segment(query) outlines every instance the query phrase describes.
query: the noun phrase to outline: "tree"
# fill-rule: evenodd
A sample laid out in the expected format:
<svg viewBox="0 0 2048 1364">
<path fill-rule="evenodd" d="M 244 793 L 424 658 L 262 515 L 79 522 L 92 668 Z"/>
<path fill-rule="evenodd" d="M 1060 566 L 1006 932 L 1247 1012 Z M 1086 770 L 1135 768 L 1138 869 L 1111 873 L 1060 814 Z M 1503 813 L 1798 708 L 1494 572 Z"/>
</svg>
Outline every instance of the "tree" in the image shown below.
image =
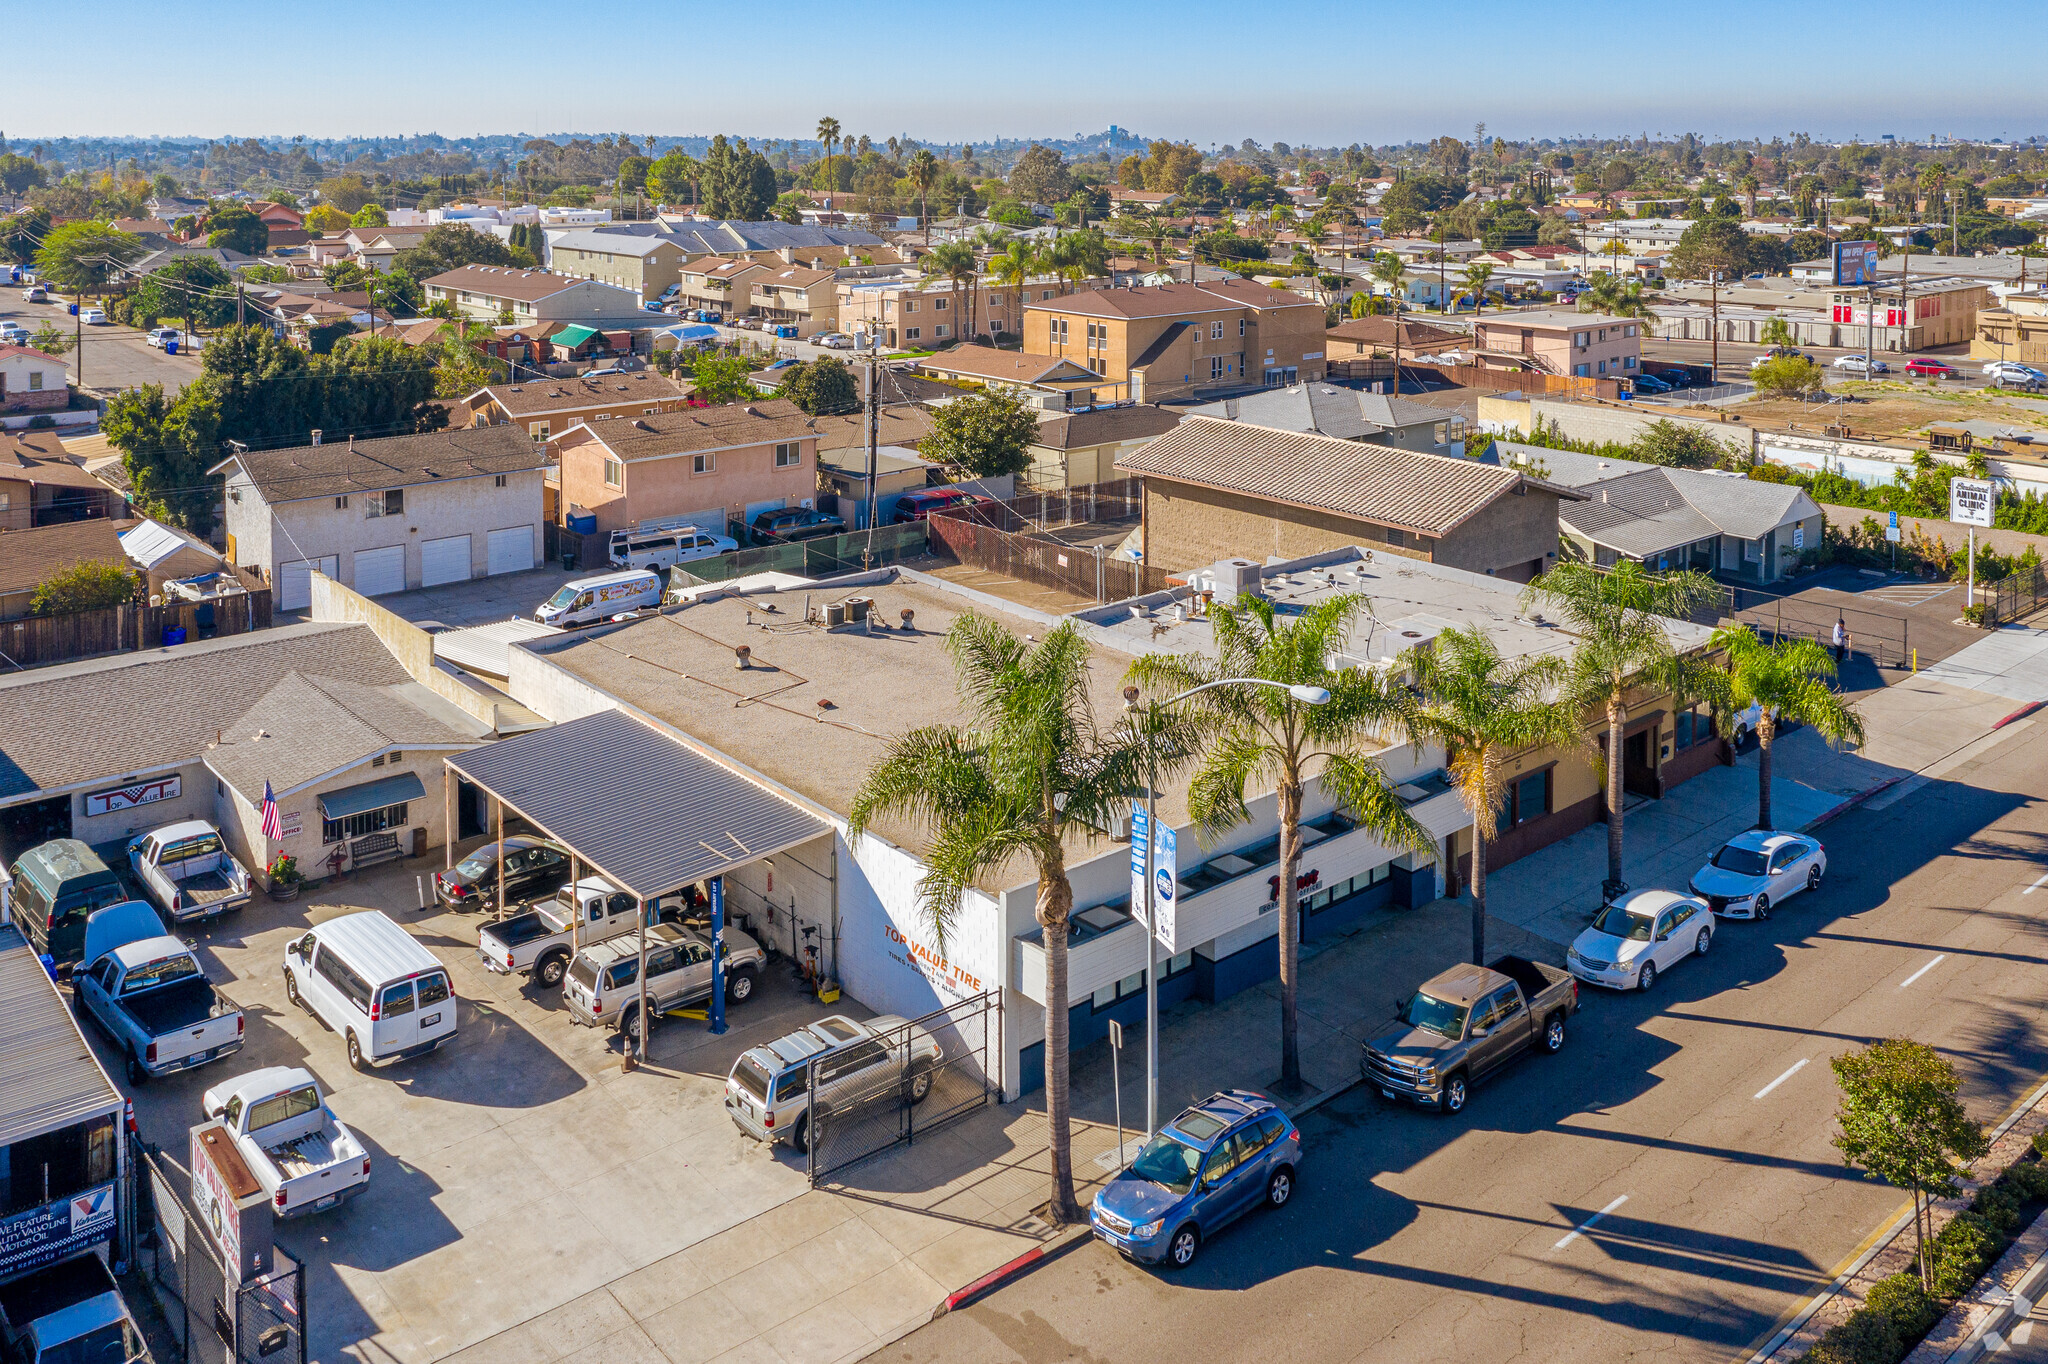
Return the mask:
<svg viewBox="0 0 2048 1364">
<path fill-rule="evenodd" d="M 1826 370 L 1803 356 L 1794 355 L 1769 360 L 1751 370 L 1751 380 L 1760 392 L 1774 396 L 1801 397 L 1820 392 L 1825 386 Z"/>
<path fill-rule="evenodd" d="M 392 260 L 392 270 L 422 281 L 463 266 L 474 265 L 510 267 L 520 263 L 511 248 L 497 237 L 460 224 L 443 223 L 428 230 L 416 246 L 398 252 Z"/>
<path fill-rule="evenodd" d="M 329 204 L 321 204 L 308 211 L 303 220 L 306 230 L 320 236 L 346 230 L 351 224 L 350 216 Z"/>
<path fill-rule="evenodd" d="M 481 325 L 458 320 L 442 328 L 432 346 L 435 356 L 435 397 L 443 400 L 464 398 L 497 380 L 503 372 L 503 363 L 485 353 L 472 338 L 472 332 L 484 339 L 490 339 L 490 329 Z"/>
<path fill-rule="evenodd" d="M 1842 1095 L 1836 1117 L 1842 1131 L 1832 1140 L 1847 1164 L 1912 1194 L 1917 1264 L 1923 1289 L 1932 1288 L 1932 1268 L 1927 1248 L 1931 1199 L 1958 1197 L 1963 1191 L 1964 1164 L 1983 1156 L 1990 1147 L 1980 1125 L 1969 1117 L 1959 1098 L 1960 1081 L 1952 1065 L 1926 1044 L 1903 1038 L 1888 1038 L 1830 1060 Z"/>
<path fill-rule="evenodd" d="M 918 261 L 921 271 L 928 276 L 941 276 L 950 281 L 952 294 L 952 313 L 962 331 L 961 339 L 966 340 L 966 313 L 961 304 L 961 292 L 963 285 L 971 284 L 978 272 L 979 262 L 973 247 L 965 242 L 954 241 L 940 244 Z"/>
<path fill-rule="evenodd" d="M 678 149 L 672 149 L 652 164 L 647 172 L 646 185 L 651 195 L 662 204 L 673 205 L 683 202 L 686 194 L 693 205 L 697 200 L 697 188 L 702 176 L 702 168 L 699 162 Z"/>
<path fill-rule="evenodd" d="M 46 173 L 43 167 L 31 158 L 12 153 L 0 154 L 0 189 L 10 194 L 21 195 L 32 189 L 42 188 L 46 180 Z"/>
<path fill-rule="evenodd" d="M 987 391 L 963 396 L 938 409 L 932 416 L 932 430 L 917 446 L 922 455 L 975 479 L 1022 472 L 1030 463 L 1026 447 L 1036 439 L 1038 412 L 1020 399 L 1004 392 Z"/>
<path fill-rule="evenodd" d="M 1705 217 L 1694 222 L 1684 231 L 1667 260 L 1666 272 L 1675 278 L 1704 279 L 1717 272 L 1728 278 L 1738 278 L 1751 268 L 1751 239 L 1736 221 L 1719 217 Z"/>
<path fill-rule="evenodd" d="M 1408 672 L 1421 698 L 1410 709 L 1406 724 L 1418 741 L 1436 743 L 1446 750 L 1451 780 L 1473 822 L 1470 885 L 1473 902 L 1473 961 L 1484 964 L 1486 899 L 1485 853 L 1511 778 L 1506 766 L 1509 757 L 1529 749 L 1552 747 L 1575 752 L 1587 749 L 1581 709 L 1562 693 L 1568 676 L 1565 660 L 1551 654 L 1508 660 L 1488 634 L 1476 626 L 1440 633 L 1431 650 L 1405 652 L 1398 664 Z M 1445 856 L 1446 876 L 1455 874 L 1454 859 Z"/>
<path fill-rule="evenodd" d="M 1753 706 L 1759 708 L 1753 728 L 1758 740 L 1759 814 L 1757 828 L 1771 830 L 1772 744 L 1780 723 L 1808 724 L 1833 745 L 1864 741 L 1864 725 L 1857 709 L 1824 681 L 1836 675 L 1836 663 L 1827 648 L 1813 640 L 1786 637 L 1766 645 L 1749 626 L 1739 624 L 1716 630 L 1710 642 L 1723 655 L 1724 665 L 1707 679 L 1711 685 L 1701 693 L 1712 703 L 1724 726 L 1733 726 L 1736 716 Z"/>
<path fill-rule="evenodd" d="M 1700 469 L 1718 467 L 1732 452 L 1699 425 L 1660 418 L 1646 427 L 1631 445 L 1631 453 L 1635 458 L 1667 467 Z"/>
<path fill-rule="evenodd" d="M 368 183 L 360 174 L 348 173 L 324 180 L 318 187 L 320 198 L 342 213 L 350 214 L 372 200 L 373 194 Z"/>
<path fill-rule="evenodd" d="M 1562 562 L 1530 584 L 1521 595 L 1524 608 L 1539 600 L 1564 620 L 1577 639 L 1570 658 L 1567 691 L 1582 706 L 1603 711 L 1607 732 L 1604 784 L 1606 791 L 1608 864 L 1605 898 L 1612 900 L 1625 890 L 1623 859 L 1624 836 L 1623 745 L 1629 691 L 1645 683 L 1689 693 L 1687 674 L 1697 666 L 1676 651 L 1666 621 L 1681 620 L 1722 601 L 1722 590 L 1705 574 L 1690 572 L 1654 575 L 1632 560 L 1620 560 L 1608 571 L 1580 562 Z"/>
<path fill-rule="evenodd" d="M 901 817 L 931 834 L 917 901 L 940 943 L 956 927 L 966 893 L 1018 857 L 1029 860 L 1037 880 L 1035 915 L 1042 930 L 1046 961 L 1045 1076 L 1051 1167 L 1049 1220 L 1057 1225 L 1079 1220 L 1072 1170 L 1069 1087 L 1068 932 L 1074 897 L 1065 862 L 1067 841 L 1105 828 L 1142 783 L 1142 755 L 1136 727 L 1099 730 L 1090 707 L 1089 647 L 1073 622 L 1063 622 L 1036 645 L 1020 640 L 999 624 L 971 612 L 956 618 L 945 644 L 972 727 L 933 725 L 897 737 L 865 779 L 849 810 L 848 840 L 857 846 L 881 818 Z"/>
<path fill-rule="evenodd" d="M 833 154 L 841 133 L 841 124 L 836 118 L 824 117 L 817 122 L 816 134 L 824 150 L 828 191 L 827 200 L 827 208 L 831 208 L 831 196 L 829 187 L 835 183 L 832 178 Z"/>
<path fill-rule="evenodd" d="M 44 320 L 32 337 L 30 343 L 31 347 L 47 355 L 60 358 L 73 348 L 74 336 L 58 327 L 53 320 Z"/>
<path fill-rule="evenodd" d="M 206 221 L 208 230 L 207 243 L 210 248 L 236 251 L 247 256 L 258 256 L 269 248 L 269 228 L 254 211 L 240 204 L 232 204 L 210 214 Z"/>
<path fill-rule="evenodd" d="M 1757 194 L 1762 184 L 1756 175 L 1745 173 L 1737 183 L 1737 188 L 1744 195 L 1748 217 L 1753 220 L 1757 215 Z"/>
<path fill-rule="evenodd" d="M 714 217 L 746 221 L 762 221 L 777 197 L 778 185 L 774 170 L 759 152 L 751 150 L 744 139 L 729 142 L 722 134 L 714 137 L 705 157 L 702 185 L 705 211 Z"/>
<path fill-rule="evenodd" d="M 0 255 L 15 263 L 30 264 L 51 228 L 51 216 L 46 208 L 37 206 L 24 209 L 0 220 Z"/>
<path fill-rule="evenodd" d="M 350 218 L 350 226 L 361 229 L 383 228 L 389 225 L 388 214 L 384 208 L 375 202 L 369 202 L 358 209 Z"/>
<path fill-rule="evenodd" d="M 1493 266 L 1486 264 L 1473 264 L 1465 269 L 1463 273 L 1464 288 L 1461 295 L 1475 299 L 1475 318 L 1483 309 L 1486 287 L 1494 272 Z"/>
<path fill-rule="evenodd" d="M 1210 608 L 1216 653 L 1156 653 L 1141 658 L 1129 669 L 1130 680 L 1159 694 L 1209 686 L 1190 699 L 1193 729 L 1206 743 L 1189 789 L 1189 813 L 1209 840 L 1250 819 L 1245 795 L 1252 784 L 1276 787 L 1280 828 L 1278 923 L 1281 994 L 1281 1085 L 1292 1090 L 1301 1084 L 1297 1018 L 1300 964 L 1299 872 L 1303 797 L 1312 777 L 1328 797 L 1387 846 L 1427 855 L 1434 851 L 1431 836 L 1410 814 L 1372 754 L 1405 733 L 1406 694 L 1377 671 L 1330 665 L 1369 603 L 1362 595 L 1346 594 L 1326 599 L 1301 615 L 1282 617 L 1271 602 L 1255 596 Z M 1327 702 L 1313 704 L 1288 690 L 1299 686 L 1328 692 Z M 1261 679 L 1277 686 L 1211 685 L 1231 678 Z"/>
<path fill-rule="evenodd" d="M 692 396 L 714 406 L 746 401 L 758 397 L 760 391 L 751 381 L 752 364 L 743 356 L 704 352 L 695 359 L 692 369 L 694 381 Z"/>
<path fill-rule="evenodd" d="M 173 400 L 167 397 L 161 384 L 120 391 L 108 401 L 101 428 L 123 457 L 122 464 L 131 484 L 133 502 L 148 514 L 204 536 L 210 532 L 220 490 L 205 474 L 220 458 L 217 411 L 195 383 Z"/>
<path fill-rule="evenodd" d="M 1035 143 L 1016 159 L 1008 178 L 1009 191 L 1014 197 L 1051 206 L 1058 203 L 1072 192 L 1074 181 L 1059 152 Z"/>
<path fill-rule="evenodd" d="M 1028 281 L 1045 267 L 1045 259 L 1036 243 L 1020 235 L 1007 243 L 1004 248 L 987 261 L 987 273 L 998 282 L 1013 287 L 1016 292 L 1016 308 L 1010 315 L 1017 333 L 1021 336 Z"/>
<path fill-rule="evenodd" d="M 1796 339 L 1792 329 L 1786 319 L 1780 316 L 1774 316 L 1766 320 L 1759 333 L 1759 342 L 1768 347 L 1790 347 L 1796 344 Z"/>
<path fill-rule="evenodd" d="M 812 417 L 855 411 L 860 405 L 859 387 L 849 366 L 834 358 L 820 357 L 815 360 L 791 367 L 776 394 L 788 399 Z"/>
<path fill-rule="evenodd" d="M 47 233 L 35 255 L 35 264 L 40 277 L 68 292 L 86 293 L 103 291 L 115 273 L 144 254 L 146 248 L 140 238 L 95 222 L 73 222 L 54 227 Z"/>
<path fill-rule="evenodd" d="M 919 148 L 909 159 L 906 167 L 907 177 L 918 192 L 919 204 L 919 220 L 925 231 L 925 243 L 928 247 L 930 222 L 928 205 L 929 195 L 938 182 L 940 175 L 940 164 L 937 157 L 927 148 Z"/>
<path fill-rule="evenodd" d="M 206 256 L 177 259 L 143 277 L 134 292 L 136 325 L 148 325 L 165 316 L 182 319 L 187 330 L 224 325 L 234 318 L 236 304 L 233 279 L 223 267 Z"/>
<path fill-rule="evenodd" d="M 1658 317 L 1644 293 L 1640 282 L 1631 280 L 1624 282 L 1617 276 L 1604 271 L 1596 271 L 1588 289 L 1579 295 L 1577 307 L 1580 312 L 1600 313 L 1612 316 L 1633 318 L 1646 322 L 1658 321 Z"/>
<path fill-rule="evenodd" d="M 30 614 L 41 616 L 105 609 L 135 600 L 140 584 L 140 575 L 121 563 L 94 560 L 80 562 L 58 571 L 37 586 L 30 599 Z"/>
<path fill-rule="evenodd" d="M 373 311 L 380 312 L 388 319 L 418 316 L 424 299 L 424 293 L 419 283 L 409 275 L 398 271 L 382 272 L 373 271 L 363 280 Z"/>
</svg>

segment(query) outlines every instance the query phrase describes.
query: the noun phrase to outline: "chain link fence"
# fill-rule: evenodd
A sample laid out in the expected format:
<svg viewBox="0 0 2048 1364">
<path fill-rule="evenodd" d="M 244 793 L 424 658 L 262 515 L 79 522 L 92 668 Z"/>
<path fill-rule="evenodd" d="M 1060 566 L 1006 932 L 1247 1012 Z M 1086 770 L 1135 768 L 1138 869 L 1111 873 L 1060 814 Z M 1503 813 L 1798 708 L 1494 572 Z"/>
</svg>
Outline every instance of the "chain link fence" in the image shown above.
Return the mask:
<svg viewBox="0 0 2048 1364">
<path fill-rule="evenodd" d="M 815 1186 L 827 1176 L 898 1145 L 907 1145 L 947 1124 L 999 1100 L 1001 1092 L 992 1077 L 991 1059 L 1001 1048 L 1001 1006 L 999 993 L 990 991 L 880 1031 L 877 1038 L 815 1058 L 808 1066 L 807 1084 L 811 1104 L 801 1122 L 810 1182 Z"/>
<path fill-rule="evenodd" d="M 1979 603 L 1989 607 L 1995 622 L 2002 623 L 2023 619 L 2048 604 L 2048 566 L 2036 565 L 2031 568 L 1979 586 Z"/>
</svg>

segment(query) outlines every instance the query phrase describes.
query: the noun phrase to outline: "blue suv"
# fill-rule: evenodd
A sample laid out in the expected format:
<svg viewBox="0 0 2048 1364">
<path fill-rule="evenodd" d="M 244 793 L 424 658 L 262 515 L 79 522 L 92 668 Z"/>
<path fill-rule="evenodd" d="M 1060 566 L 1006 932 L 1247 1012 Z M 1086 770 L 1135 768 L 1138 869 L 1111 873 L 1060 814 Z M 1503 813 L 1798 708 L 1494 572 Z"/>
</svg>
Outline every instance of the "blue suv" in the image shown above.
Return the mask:
<svg viewBox="0 0 2048 1364">
<path fill-rule="evenodd" d="M 1096 1194 L 1089 1215 L 1094 1234 L 1119 1252 L 1137 1261 L 1183 1268 L 1193 1261 L 1202 1240 L 1261 1203 L 1277 1208 L 1289 1202 L 1301 1153 L 1299 1130 L 1271 1101 L 1248 1091 L 1219 1093 L 1179 1114 L 1145 1145 L 1131 1166 Z"/>
</svg>

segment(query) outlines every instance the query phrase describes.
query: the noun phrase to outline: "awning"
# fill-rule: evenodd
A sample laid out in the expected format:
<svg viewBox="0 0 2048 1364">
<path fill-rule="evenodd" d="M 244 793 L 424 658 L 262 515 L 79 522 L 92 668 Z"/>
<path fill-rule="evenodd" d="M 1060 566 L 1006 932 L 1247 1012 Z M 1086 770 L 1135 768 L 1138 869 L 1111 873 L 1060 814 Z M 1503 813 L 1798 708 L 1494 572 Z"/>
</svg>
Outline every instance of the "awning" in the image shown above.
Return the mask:
<svg viewBox="0 0 2048 1364">
<path fill-rule="evenodd" d="M 650 900 L 829 833 L 831 825 L 643 722 L 615 709 L 450 756 L 446 762 L 458 775 L 494 796 L 626 890 Z"/>
<path fill-rule="evenodd" d="M 548 338 L 550 344 L 574 350 L 599 333 L 595 329 L 578 325 L 569 325 Z"/>
<path fill-rule="evenodd" d="M 324 819 L 335 820 L 425 797 L 425 789 L 419 775 L 408 772 L 323 794 L 317 798 Z"/>
<path fill-rule="evenodd" d="M 673 337 L 680 342 L 689 342 L 718 339 L 719 334 L 716 328 L 707 324 L 689 324 L 670 327 L 664 330 L 663 334 Z"/>
</svg>

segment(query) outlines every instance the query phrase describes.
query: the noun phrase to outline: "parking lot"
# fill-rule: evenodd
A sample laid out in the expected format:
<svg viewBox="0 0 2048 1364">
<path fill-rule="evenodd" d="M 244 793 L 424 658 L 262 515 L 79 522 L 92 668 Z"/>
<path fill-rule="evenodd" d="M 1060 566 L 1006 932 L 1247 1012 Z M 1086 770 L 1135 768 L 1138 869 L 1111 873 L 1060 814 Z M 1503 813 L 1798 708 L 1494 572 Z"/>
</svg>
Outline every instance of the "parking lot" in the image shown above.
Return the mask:
<svg viewBox="0 0 2048 1364">
<path fill-rule="evenodd" d="M 535 608 L 571 579 L 612 571 L 605 565 L 580 565 L 574 571 L 564 571 L 556 564 L 522 572 L 474 579 L 375 598 L 379 606 L 423 627 L 441 626 L 456 629 L 499 622 L 515 616 L 531 619 Z M 279 619 L 303 619 L 305 613 L 280 614 Z"/>
</svg>

